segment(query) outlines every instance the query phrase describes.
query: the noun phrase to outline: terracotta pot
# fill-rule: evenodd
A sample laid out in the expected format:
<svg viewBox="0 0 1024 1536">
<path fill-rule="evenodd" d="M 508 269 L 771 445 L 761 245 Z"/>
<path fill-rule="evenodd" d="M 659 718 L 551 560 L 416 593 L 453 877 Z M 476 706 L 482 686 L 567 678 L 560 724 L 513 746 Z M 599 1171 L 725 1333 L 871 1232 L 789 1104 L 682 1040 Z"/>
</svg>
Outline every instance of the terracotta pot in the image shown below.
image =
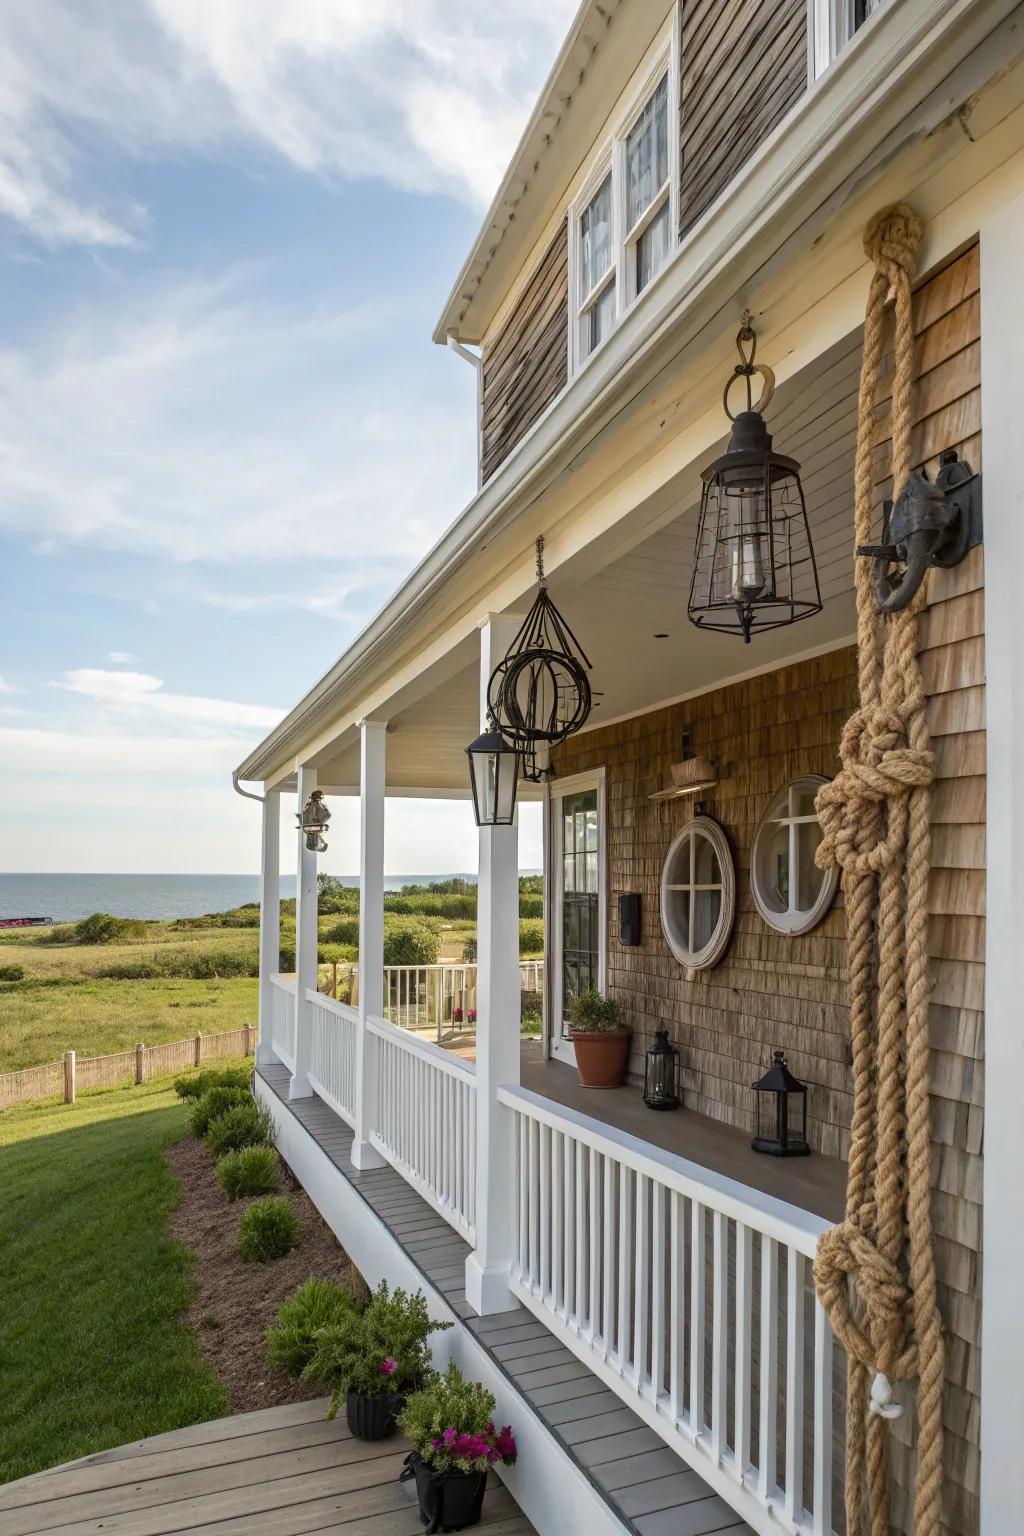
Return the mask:
<svg viewBox="0 0 1024 1536">
<path fill-rule="evenodd" d="M 407 1458 L 400 1480 L 415 1479 L 421 1522 L 428 1533 L 458 1531 L 478 1524 L 481 1518 L 487 1472 L 467 1473 L 456 1471 L 438 1472 L 426 1465 L 414 1450 Z"/>
<path fill-rule="evenodd" d="M 579 1078 L 582 1086 L 594 1088 L 615 1088 L 622 1085 L 627 1068 L 632 1031 L 627 1028 L 608 1031 L 588 1031 L 570 1030 L 570 1037 L 574 1044 Z"/>
<path fill-rule="evenodd" d="M 397 1431 L 397 1417 L 405 1407 L 405 1396 L 392 1393 L 385 1393 L 370 1395 L 349 1391 L 346 1400 L 346 1418 L 349 1430 L 354 1437 L 364 1440 L 373 1441 L 388 1438 Z"/>
</svg>

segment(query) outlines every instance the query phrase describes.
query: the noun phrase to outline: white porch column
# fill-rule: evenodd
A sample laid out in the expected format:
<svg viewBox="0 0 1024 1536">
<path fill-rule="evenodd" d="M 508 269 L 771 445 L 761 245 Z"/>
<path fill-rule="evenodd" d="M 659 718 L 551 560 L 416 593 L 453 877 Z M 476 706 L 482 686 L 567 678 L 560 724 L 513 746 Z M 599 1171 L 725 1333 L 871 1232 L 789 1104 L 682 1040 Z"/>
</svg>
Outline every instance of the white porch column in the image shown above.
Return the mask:
<svg viewBox="0 0 1024 1536">
<path fill-rule="evenodd" d="M 476 1057 L 477 1125 L 476 1249 L 466 1262 L 466 1298 L 479 1315 L 507 1310 L 518 1305 L 508 1289 L 517 1222 L 514 1197 L 515 1140 L 513 1115 L 496 1100 L 499 1085 L 518 1085 L 520 1078 L 520 1018 L 518 888 L 518 825 L 479 829 L 477 1053 Z M 503 658 L 519 627 L 520 619 L 492 615 L 481 625 L 481 721 L 486 726 L 486 689 L 494 666 Z"/>
<path fill-rule="evenodd" d="M 311 1055 L 311 1013 L 306 997 L 307 989 L 317 989 L 318 932 L 317 855 L 305 846 L 305 834 L 300 829 L 297 834 L 296 923 L 296 1000 L 295 1067 L 289 1089 L 289 1099 L 308 1097 L 313 1093 L 308 1077 Z M 298 775 L 298 809 L 300 813 L 317 781 L 316 768 L 301 766 Z"/>
<path fill-rule="evenodd" d="M 363 720 L 360 725 L 360 832 L 359 987 L 359 1022 L 356 1067 L 356 1124 L 350 1159 L 357 1169 L 380 1167 L 385 1161 L 370 1143 L 377 1088 L 377 1062 L 376 1039 L 367 1029 L 367 1017 L 381 1018 L 383 1013 L 383 945 L 384 843 L 386 771 L 386 722 Z"/>
<path fill-rule="evenodd" d="M 265 794 L 262 816 L 262 844 L 260 892 L 259 965 L 259 994 L 257 1064 L 271 1064 L 277 1060 L 273 1050 L 272 1033 L 272 997 L 271 976 L 279 970 L 280 908 L 280 791 L 268 789 Z"/>
<path fill-rule="evenodd" d="M 1020 958 L 1024 945 L 1024 804 L 1020 791 L 1024 746 L 1024 612 L 1018 578 L 1024 567 L 1024 461 L 1020 433 L 1019 374 L 1024 335 L 1024 300 L 1020 280 L 1021 251 L 1024 247 L 1024 197 L 1001 208 L 981 230 L 981 359 L 984 474 L 987 772 L 988 795 L 984 1167 L 984 1254 L 982 1296 L 981 1536 L 999 1536 L 1020 1528 L 1024 1499 L 1024 1391 L 1024 1334 L 1020 1311 L 1021 1274 L 1024 1270 L 1024 1225 L 1021 1221 L 1020 1172 L 1024 1159 L 1024 1038 L 1020 1026 Z"/>
</svg>

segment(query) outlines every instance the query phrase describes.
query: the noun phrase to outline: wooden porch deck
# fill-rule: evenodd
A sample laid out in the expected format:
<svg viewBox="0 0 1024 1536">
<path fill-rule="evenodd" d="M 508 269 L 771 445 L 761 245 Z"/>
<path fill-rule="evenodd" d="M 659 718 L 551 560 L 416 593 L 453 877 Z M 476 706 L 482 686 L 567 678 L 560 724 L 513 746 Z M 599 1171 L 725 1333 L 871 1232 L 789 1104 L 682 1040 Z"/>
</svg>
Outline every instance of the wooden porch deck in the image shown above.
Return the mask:
<svg viewBox="0 0 1024 1536">
<path fill-rule="evenodd" d="M 423 1536 L 418 1508 L 408 1486 L 397 1481 L 409 1444 L 398 1438 L 372 1444 L 351 1438 L 342 1419 L 326 1422 L 326 1400 L 315 1400 L 209 1422 L 102 1452 L 0 1488 L 0 1534 L 7 1536 L 183 1536 L 297 1536 L 326 1531 L 362 1536 Z M 537 1536 L 507 1491 L 495 1480 L 486 1495 L 480 1532 L 491 1536 Z"/>
<path fill-rule="evenodd" d="M 524 1309 L 479 1319 L 466 1300 L 463 1269 L 471 1247 L 391 1166 L 358 1173 L 350 1163 L 351 1129 L 318 1096 L 288 1101 L 289 1069 L 277 1065 L 258 1067 L 258 1074 L 395 1238 L 424 1279 L 463 1320 L 512 1387 L 540 1419 L 628 1531 L 641 1536 L 708 1536 L 729 1530 L 736 1536 L 753 1536 L 749 1526 L 663 1440 L 535 1317 Z"/>
</svg>

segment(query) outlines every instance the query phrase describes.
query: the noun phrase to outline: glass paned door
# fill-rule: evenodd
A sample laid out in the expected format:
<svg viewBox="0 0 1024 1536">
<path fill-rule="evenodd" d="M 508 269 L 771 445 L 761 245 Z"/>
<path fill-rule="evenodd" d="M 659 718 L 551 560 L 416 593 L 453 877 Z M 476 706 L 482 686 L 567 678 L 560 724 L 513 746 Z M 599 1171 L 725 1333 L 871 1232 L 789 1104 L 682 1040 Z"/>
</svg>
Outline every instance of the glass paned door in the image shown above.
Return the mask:
<svg viewBox="0 0 1024 1536">
<path fill-rule="evenodd" d="M 602 853 L 598 789 L 593 787 L 566 794 L 554 801 L 552 821 L 559 870 L 553 926 L 558 949 L 552 998 L 555 1026 L 552 1032 L 553 1054 L 571 1062 L 576 1059 L 568 1035 L 567 1009 L 570 999 L 581 992 L 601 985 L 602 927 L 600 861 Z"/>
</svg>

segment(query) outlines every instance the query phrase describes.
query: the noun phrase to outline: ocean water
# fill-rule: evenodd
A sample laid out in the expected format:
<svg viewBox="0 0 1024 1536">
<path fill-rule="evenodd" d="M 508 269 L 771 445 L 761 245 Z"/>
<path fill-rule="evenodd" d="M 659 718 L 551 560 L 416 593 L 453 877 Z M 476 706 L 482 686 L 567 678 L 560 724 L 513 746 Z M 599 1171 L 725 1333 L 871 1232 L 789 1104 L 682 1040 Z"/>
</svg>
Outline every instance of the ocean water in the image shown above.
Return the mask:
<svg viewBox="0 0 1024 1536">
<path fill-rule="evenodd" d="M 104 874 L 0 874 L 0 918 L 43 917 L 57 922 L 75 920 L 100 910 L 117 916 L 157 919 L 200 916 L 259 900 L 259 879 L 258 875 Z M 452 877 L 434 874 L 385 877 L 385 888 L 396 891 L 406 884 L 421 884 Z M 281 881 L 282 898 L 295 895 L 295 876 L 284 876 Z M 358 886 L 358 878 L 340 876 L 343 885 Z"/>
</svg>

